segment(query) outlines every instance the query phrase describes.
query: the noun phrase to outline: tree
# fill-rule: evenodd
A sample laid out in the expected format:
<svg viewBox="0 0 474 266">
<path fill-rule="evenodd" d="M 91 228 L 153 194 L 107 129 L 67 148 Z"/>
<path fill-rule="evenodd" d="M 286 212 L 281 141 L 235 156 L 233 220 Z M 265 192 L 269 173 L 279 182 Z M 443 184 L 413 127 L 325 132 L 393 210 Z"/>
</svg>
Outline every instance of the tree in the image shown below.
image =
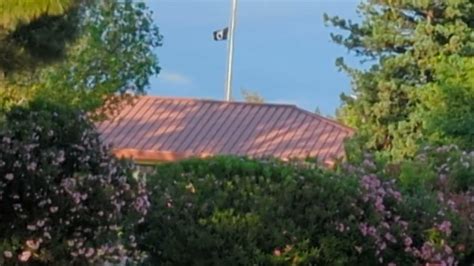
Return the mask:
<svg viewBox="0 0 474 266">
<path fill-rule="evenodd" d="M 421 104 L 420 117 L 424 120 L 428 139 L 434 143 L 455 143 L 470 150 L 474 149 L 474 59 L 455 55 L 447 58 L 442 58 L 436 66 L 436 72 L 439 78 L 438 81 L 423 88 L 418 92 Z"/>
<path fill-rule="evenodd" d="M 317 106 L 314 111 L 315 114 L 321 115 L 321 111 L 319 107 L 320 106 Z"/>
<path fill-rule="evenodd" d="M 34 1 L 16 0 L 2 0 L 0 6 L 0 78 L 17 69 L 34 68 L 42 63 L 49 62 L 62 57 L 67 43 L 74 39 L 76 35 L 79 16 L 83 1 L 77 0 L 38 0 Z"/>
<path fill-rule="evenodd" d="M 432 141 L 436 134 L 441 142 L 447 142 L 451 138 L 444 138 L 448 132 L 442 132 L 444 126 L 433 119 L 426 121 L 427 117 L 433 117 L 439 110 L 437 106 L 427 102 L 426 94 L 420 92 L 430 89 L 439 92 L 446 85 L 463 88 L 462 78 L 458 79 L 455 86 L 452 81 L 446 82 L 447 74 L 439 64 L 444 64 L 442 58 L 446 58 L 465 63 L 472 62 L 474 53 L 473 37 L 474 17 L 474 3 L 470 0 L 423 1 L 407 0 L 372 0 L 361 3 L 358 9 L 363 19 L 358 23 L 336 17 L 326 17 L 327 22 L 349 34 L 340 33 L 331 35 L 334 41 L 354 52 L 356 56 L 372 63 L 368 69 L 356 69 L 346 65 L 342 59 L 337 59 L 337 65 L 352 77 L 355 97 L 342 96 L 343 104 L 339 114 L 342 121 L 358 129 L 358 138 L 365 148 L 380 151 L 394 158 L 399 158 L 413 155 L 421 144 Z M 443 93 L 450 106 L 457 106 L 462 103 L 447 89 Z M 472 138 L 472 129 L 457 132 L 456 139 Z M 464 67 L 458 75 L 466 77 L 472 73 L 472 68 Z M 472 98 L 472 90 L 463 91 Z M 473 116 L 465 109 L 461 114 Z"/>
<path fill-rule="evenodd" d="M 252 91 L 244 89 L 242 89 L 241 92 L 245 102 L 252 103 L 264 103 L 265 101 L 263 97 L 257 92 Z"/>
<path fill-rule="evenodd" d="M 98 1 L 87 6 L 87 12 L 82 12 L 77 40 L 67 49 L 65 59 L 61 61 L 33 72 L 29 71 L 14 75 L 9 79 L 3 97 L 10 102 L 17 102 L 22 99 L 26 100 L 31 98 L 40 97 L 65 103 L 86 110 L 93 110 L 101 106 L 105 101 L 106 96 L 131 91 L 142 94 L 149 83 L 149 77 L 159 72 L 158 60 L 153 48 L 160 46 L 162 38 L 157 27 L 152 20 L 151 13 L 143 3 L 136 3 L 131 0 L 125 1 Z M 7 107 L 8 102 L 2 104 Z"/>
<path fill-rule="evenodd" d="M 23 23 L 27 24 L 42 16 L 57 16 L 62 15 L 77 1 L 71 0 L 37 0 L 33 1 L 17 0 L 3 0 L 0 4 L 0 26 L 5 29 L 14 29 L 18 24 Z"/>
</svg>

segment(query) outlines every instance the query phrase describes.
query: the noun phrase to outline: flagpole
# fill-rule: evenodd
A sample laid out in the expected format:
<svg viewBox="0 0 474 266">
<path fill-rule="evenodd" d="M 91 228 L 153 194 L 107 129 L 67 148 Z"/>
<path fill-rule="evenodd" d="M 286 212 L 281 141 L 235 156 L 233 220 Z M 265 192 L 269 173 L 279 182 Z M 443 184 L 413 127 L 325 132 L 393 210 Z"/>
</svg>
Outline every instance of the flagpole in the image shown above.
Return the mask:
<svg viewBox="0 0 474 266">
<path fill-rule="evenodd" d="M 237 1 L 238 0 L 232 0 L 231 14 L 229 30 L 228 54 L 228 59 L 227 74 L 225 90 L 226 101 L 231 101 L 232 99 L 232 72 L 233 64 L 234 42 L 234 35 L 236 23 Z"/>
</svg>

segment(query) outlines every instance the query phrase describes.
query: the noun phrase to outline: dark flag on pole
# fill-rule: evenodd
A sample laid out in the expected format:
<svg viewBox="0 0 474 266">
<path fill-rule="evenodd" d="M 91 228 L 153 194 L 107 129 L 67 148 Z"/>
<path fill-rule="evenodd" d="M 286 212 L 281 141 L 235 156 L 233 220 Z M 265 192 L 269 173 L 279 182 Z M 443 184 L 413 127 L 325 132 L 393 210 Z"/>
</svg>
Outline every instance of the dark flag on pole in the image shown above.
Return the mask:
<svg viewBox="0 0 474 266">
<path fill-rule="evenodd" d="M 229 29 L 227 26 L 226 28 L 218 30 L 213 32 L 213 37 L 215 41 L 218 41 L 227 40 L 228 36 Z"/>
</svg>

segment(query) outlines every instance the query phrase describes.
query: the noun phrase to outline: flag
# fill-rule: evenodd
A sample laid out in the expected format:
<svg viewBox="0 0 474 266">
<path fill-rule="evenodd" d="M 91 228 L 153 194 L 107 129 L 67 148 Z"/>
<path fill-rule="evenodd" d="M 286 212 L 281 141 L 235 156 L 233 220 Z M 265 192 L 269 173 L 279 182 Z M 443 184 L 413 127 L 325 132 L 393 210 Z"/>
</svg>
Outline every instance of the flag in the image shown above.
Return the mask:
<svg viewBox="0 0 474 266">
<path fill-rule="evenodd" d="M 227 26 L 226 28 L 218 30 L 213 32 L 213 37 L 215 41 L 218 41 L 227 40 L 228 36 L 228 32 L 229 30 Z"/>
</svg>

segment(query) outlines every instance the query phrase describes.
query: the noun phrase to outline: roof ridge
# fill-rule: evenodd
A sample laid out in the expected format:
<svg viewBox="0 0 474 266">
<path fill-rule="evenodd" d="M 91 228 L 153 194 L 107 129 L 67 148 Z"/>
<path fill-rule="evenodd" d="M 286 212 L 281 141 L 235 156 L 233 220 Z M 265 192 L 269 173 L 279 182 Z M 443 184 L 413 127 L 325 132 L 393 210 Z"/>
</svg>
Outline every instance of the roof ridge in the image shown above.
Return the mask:
<svg viewBox="0 0 474 266">
<path fill-rule="evenodd" d="M 228 101 L 212 99 L 202 98 L 181 97 L 167 96 L 142 95 L 138 95 L 137 97 L 144 97 L 158 99 L 169 100 L 190 101 L 194 101 L 205 102 L 214 103 L 241 104 L 249 105 L 270 106 L 290 107 L 294 107 L 298 108 L 295 104 L 275 103 L 256 103 L 240 101 Z"/>
<path fill-rule="evenodd" d="M 355 129 L 345 125 L 333 119 L 323 116 L 319 114 L 313 113 L 307 110 L 295 106 L 295 108 L 309 115 L 323 120 L 333 125 L 342 129 L 344 129 L 351 132 L 355 132 Z"/>
</svg>

